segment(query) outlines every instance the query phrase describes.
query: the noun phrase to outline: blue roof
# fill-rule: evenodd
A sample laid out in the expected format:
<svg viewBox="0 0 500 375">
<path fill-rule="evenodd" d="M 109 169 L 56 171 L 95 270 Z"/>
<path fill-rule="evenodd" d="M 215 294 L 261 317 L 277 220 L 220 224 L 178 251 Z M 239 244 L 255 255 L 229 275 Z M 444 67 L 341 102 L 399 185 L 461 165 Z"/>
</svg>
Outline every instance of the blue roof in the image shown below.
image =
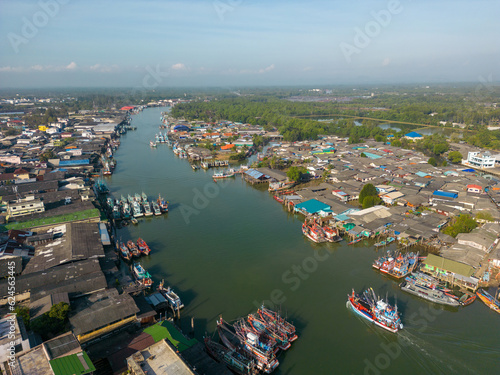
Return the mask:
<svg viewBox="0 0 500 375">
<path fill-rule="evenodd" d="M 423 172 L 419 171 L 420 172 L 416 172 L 415 174 L 420 177 L 422 177 L 431 176 L 427 173 Z"/>
<path fill-rule="evenodd" d="M 328 205 L 315 199 L 311 199 L 309 200 L 296 205 L 295 208 L 297 210 L 303 210 L 311 214 L 313 214 L 318 212 L 322 210 L 324 211 L 332 209 Z"/>
<path fill-rule="evenodd" d="M 74 159 L 76 160 L 71 159 L 69 160 L 62 160 L 59 162 L 59 166 L 72 166 L 81 165 L 85 165 L 89 164 L 89 159 Z"/>
<path fill-rule="evenodd" d="M 416 132 L 413 131 L 404 135 L 407 137 L 422 137 L 422 135 Z"/>
<path fill-rule="evenodd" d="M 257 170 L 253 169 L 248 169 L 250 170 L 245 171 L 245 174 L 251 177 L 256 179 L 260 179 L 263 175 L 266 178 L 271 178 L 267 175 L 265 175 Z"/>
<path fill-rule="evenodd" d="M 464 169 L 461 171 L 466 172 L 473 172 L 471 173 L 475 172 L 475 170 L 470 168 L 468 169 Z"/>
<path fill-rule="evenodd" d="M 433 192 L 433 195 L 438 196 L 453 198 L 457 198 L 458 196 L 458 194 L 457 193 L 449 192 L 438 190 L 437 190 Z"/>
<path fill-rule="evenodd" d="M 345 214 L 340 214 L 335 216 L 335 219 L 339 221 L 345 221 L 351 218 Z"/>
<path fill-rule="evenodd" d="M 381 158 L 381 156 L 367 152 L 363 152 L 368 158 L 372 159 L 376 159 Z"/>
</svg>

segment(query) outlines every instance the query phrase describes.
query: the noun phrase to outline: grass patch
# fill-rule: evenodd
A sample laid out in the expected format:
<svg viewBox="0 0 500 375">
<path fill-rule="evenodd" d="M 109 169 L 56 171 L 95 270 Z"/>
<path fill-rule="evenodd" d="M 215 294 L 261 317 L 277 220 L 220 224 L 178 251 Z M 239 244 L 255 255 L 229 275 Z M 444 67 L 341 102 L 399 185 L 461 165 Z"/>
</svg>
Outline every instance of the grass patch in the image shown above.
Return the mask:
<svg viewBox="0 0 500 375">
<path fill-rule="evenodd" d="M 100 218 L 100 213 L 97 208 L 81 211 L 74 213 L 42 218 L 21 222 L 8 223 L 0 228 L 6 230 L 14 229 L 15 230 L 21 230 L 36 227 L 61 223 L 73 221 L 77 221 L 92 218 Z"/>
<path fill-rule="evenodd" d="M 163 339 L 167 339 L 179 352 L 181 352 L 191 347 L 198 342 L 196 339 L 189 339 L 184 336 L 173 324 L 168 321 L 163 321 L 156 324 L 145 329 L 144 332 L 152 336 L 155 342 L 157 342 Z"/>
</svg>

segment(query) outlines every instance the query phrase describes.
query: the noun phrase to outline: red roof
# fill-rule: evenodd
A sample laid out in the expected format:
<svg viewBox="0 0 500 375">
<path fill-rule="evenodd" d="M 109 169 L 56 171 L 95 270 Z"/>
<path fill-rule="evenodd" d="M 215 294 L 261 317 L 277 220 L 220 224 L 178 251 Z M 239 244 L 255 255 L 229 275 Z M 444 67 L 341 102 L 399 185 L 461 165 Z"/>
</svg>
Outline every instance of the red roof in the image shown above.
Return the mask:
<svg viewBox="0 0 500 375">
<path fill-rule="evenodd" d="M 135 106 L 125 106 L 123 107 L 119 110 L 127 111 L 131 110 L 135 108 Z"/>
<path fill-rule="evenodd" d="M 221 150 L 228 150 L 233 148 L 236 146 L 233 144 L 229 144 L 221 146 Z"/>
<path fill-rule="evenodd" d="M 476 189 L 480 190 L 484 189 L 480 186 L 475 184 L 470 184 L 466 186 L 468 187 L 466 188 L 471 189 Z"/>
</svg>

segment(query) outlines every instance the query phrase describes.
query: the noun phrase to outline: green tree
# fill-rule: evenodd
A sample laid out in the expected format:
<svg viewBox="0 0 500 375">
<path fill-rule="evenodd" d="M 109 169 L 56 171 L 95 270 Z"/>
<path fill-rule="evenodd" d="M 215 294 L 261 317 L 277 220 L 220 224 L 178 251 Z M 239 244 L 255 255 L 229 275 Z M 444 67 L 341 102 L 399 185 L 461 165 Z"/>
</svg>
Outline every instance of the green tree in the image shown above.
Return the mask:
<svg viewBox="0 0 500 375">
<path fill-rule="evenodd" d="M 448 158 L 452 163 L 456 164 L 461 162 L 463 158 L 463 155 L 458 151 L 452 151 L 448 154 Z"/>
<path fill-rule="evenodd" d="M 65 321 L 70 308 L 69 304 L 64 302 L 61 302 L 57 304 L 52 306 L 49 312 L 49 317 L 57 319 L 63 321 Z"/>
<path fill-rule="evenodd" d="M 429 164 L 435 167 L 437 166 L 437 162 L 435 158 L 433 157 L 432 157 L 428 159 L 428 164 Z"/>
<path fill-rule="evenodd" d="M 19 306 L 15 308 L 14 313 L 23 320 L 24 324 L 28 329 L 29 327 L 30 319 L 30 315 L 29 308 L 25 306 Z"/>
<path fill-rule="evenodd" d="M 384 136 L 380 135 L 376 135 L 375 137 L 375 141 L 380 142 L 384 142 L 385 138 Z"/>
<path fill-rule="evenodd" d="M 361 153 L 360 156 L 360 157 L 367 158 L 366 154 L 365 153 Z"/>
<path fill-rule="evenodd" d="M 302 177 L 306 172 L 305 168 L 301 167 L 292 166 L 287 172 L 287 177 L 291 180 L 297 182 L 299 182 Z"/>
<path fill-rule="evenodd" d="M 362 208 L 364 209 L 372 207 L 380 203 L 381 199 L 377 196 L 371 195 L 365 197 L 362 202 Z"/>
<path fill-rule="evenodd" d="M 494 219 L 491 213 L 487 211 L 481 211 L 476 214 L 476 218 L 477 220 L 486 221 L 494 221 Z"/>
<path fill-rule="evenodd" d="M 433 148 L 433 153 L 437 155 L 440 155 L 445 152 L 449 149 L 449 147 L 447 143 L 437 143 L 439 144 L 435 144 Z"/>
<path fill-rule="evenodd" d="M 453 218 L 449 226 L 446 227 L 443 231 L 443 233 L 447 234 L 455 238 L 459 233 L 469 233 L 478 226 L 477 222 L 468 214 L 462 214 L 457 217 Z"/>
<path fill-rule="evenodd" d="M 374 185 L 370 183 L 364 185 L 359 195 L 359 201 L 362 206 L 363 203 L 365 198 L 369 196 L 374 196 L 378 197 L 378 193 Z"/>
<path fill-rule="evenodd" d="M 392 146 L 397 147 L 401 147 L 402 145 L 401 141 L 398 139 L 396 139 L 392 141 L 391 144 Z"/>
</svg>

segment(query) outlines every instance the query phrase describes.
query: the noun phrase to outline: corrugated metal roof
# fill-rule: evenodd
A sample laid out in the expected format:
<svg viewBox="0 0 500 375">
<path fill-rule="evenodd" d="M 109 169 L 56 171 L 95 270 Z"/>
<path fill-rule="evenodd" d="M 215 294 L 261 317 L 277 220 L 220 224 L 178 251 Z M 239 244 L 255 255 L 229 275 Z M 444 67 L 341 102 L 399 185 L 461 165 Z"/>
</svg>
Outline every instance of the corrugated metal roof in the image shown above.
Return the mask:
<svg viewBox="0 0 500 375">
<path fill-rule="evenodd" d="M 329 205 L 326 204 L 315 199 L 310 199 L 310 200 L 300 203 L 295 206 L 297 210 L 303 210 L 311 214 L 318 212 L 322 210 L 324 211 L 328 209 L 329 210 L 331 209 Z"/>
<path fill-rule="evenodd" d="M 468 277 L 472 276 L 474 272 L 474 268 L 468 265 L 438 256 L 433 254 L 429 254 L 426 259 L 423 263 L 426 265 L 430 266 L 451 272 Z"/>
</svg>

